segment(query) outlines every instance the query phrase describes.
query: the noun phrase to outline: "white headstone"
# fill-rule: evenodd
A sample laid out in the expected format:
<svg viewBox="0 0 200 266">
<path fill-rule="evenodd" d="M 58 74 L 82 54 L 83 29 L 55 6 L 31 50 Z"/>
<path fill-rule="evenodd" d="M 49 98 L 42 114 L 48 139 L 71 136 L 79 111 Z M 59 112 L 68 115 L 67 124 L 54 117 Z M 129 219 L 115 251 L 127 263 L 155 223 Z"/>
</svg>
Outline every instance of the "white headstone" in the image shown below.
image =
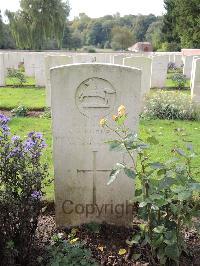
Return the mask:
<svg viewBox="0 0 200 266">
<path fill-rule="evenodd" d="M 75 54 L 71 55 L 73 56 L 73 63 L 112 63 L 111 61 L 112 59 L 111 55 L 107 53 L 87 53 L 83 54 Z"/>
<path fill-rule="evenodd" d="M 35 53 L 35 61 L 34 65 L 35 73 L 35 83 L 37 87 L 44 87 L 45 85 L 45 64 L 44 60 L 46 53 L 39 52 L 41 53 Z"/>
<path fill-rule="evenodd" d="M 75 54 L 73 57 L 73 63 L 92 63 L 96 62 L 96 60 L 95 53 L 87 53 L 83 54 Z"/>
<path fill-rule="evenodd" d="M 5 68 L 4 55 L 5 55 L 4 53 L 0 53 L 0 86 L 5 86 L 5 78 L 6 78 L 5 76 L 6 72 Z"/>
<path fill-rule="evenodd" d="M 174 54 L 174 62 L 177 67 L 181 67 L 183 65 L 182 56 L 181 54 Z"/>
<path fill-rule="evenodd" d="M 54 159 L 55 181 L 56 219 L 58 226 L 77 225 L 94 221 L 100 223 L 104 221 L 108 223 L 121 225 L 128 224 L 132 221 L 132 209 L 129 205 L 129 200 L 133 198 L 134 192 L 134 182 L 122 173 L 117 180 L 108 186 L 109 175 L 111 170 L 116 163 L 124 160 L 124 154 L 117 152 L 110 152 L 108 145 L 103 142 L 114 137 L 108 129 L 101 128 L 99 124 L 99 119 L 110 117 L 117 112 L 117 107 L 122 104 L 126 106 L 128 114 L 128 119 L 127 124 L 133 131 L 137 131 L 140 107 L 140 95 L 141 71 L 133 68 L 104 64 L 75 64 L 71 65 L 58 67 L 51 69 L 52 106 Z"/>
<path fill-rule="evenodd" d="M 151 88 L 158 87 L 156 88 L 161 88 L 165 86 L 165 82 L 167 77 L 167 71 L 168 67 L 169 57 L 168 55 L 157 55 L 152 57 L 152 61 L 151 78 Z"/>
<path fill-rule="evenodd" d="M 200 57 L 195 57 L 193 61 L 192 73 L 191 82 L 191 95 L 192 101 L 199 104 L 200 106 Z"/>
<path fill-rule="evenodd" d="M 142 70 L 141 87 L 141 95 L 142 97 L 147 93 L 150 91 L 151 81 L 151 69 L 152 59 L 144 56 L 137 56 L 135 57 L 130 57 L 124 58 L 123 63 L 126 67 L 127 66 L 138 68 Z"/>
<path fill-rule="evenodd" d="M 113 58 L 113 64 L 123 65 L 123 59 L 131 55 L 122 54 L 118 54 L 120 55 L 114 55 Z"/>
<path fill-rule="evenodd" d="M 34 77 L 35 75 L 35 53 L 31 52 L 28 52 L 24 54 L 24 61 L 25 75 L 30 77 Z"/>
<path fill-rule="evenodd" d="M 51 105 L 51 91 L 50 74 L 50 69 L 54 67 L 63 65 L 72 64 L 73 62 L 73 58 L 69 56 L 63 55 L 46 55 L 44 61 L 45 59 L 45 77 L 46 95 L 46 104 L 49 108 Z"/>
<path fill-rule="evenodd" d="M 183 68 L 183 74 L 187 77 L 185 78 L 191 79 L 191 75 L 192 67 L 193 57 L 195 56 L 183 56 L 182 60 L 183 60 L 184 67 Z"/>
</svg>

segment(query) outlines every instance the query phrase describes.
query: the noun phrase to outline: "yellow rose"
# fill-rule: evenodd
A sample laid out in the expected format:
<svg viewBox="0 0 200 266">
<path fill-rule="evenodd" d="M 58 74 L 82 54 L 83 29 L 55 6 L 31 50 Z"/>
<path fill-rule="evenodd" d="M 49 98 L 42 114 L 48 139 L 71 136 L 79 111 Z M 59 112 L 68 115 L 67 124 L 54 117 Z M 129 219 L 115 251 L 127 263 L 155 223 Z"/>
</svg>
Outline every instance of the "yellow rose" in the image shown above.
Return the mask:
<svg viewBox="0 0 200 266">
<path fill-rule="evenodd" d="M 119 116 L 113 115 L 112 118 L 115 122 L 116 121 L 118 117 Z"/>
<path fill-rule="evenodd" d="M 126 114 L 126 111 L 125 106 L 121 105 L 118 109 L 118 116 L 120 116 L 120 117 Z"/>
<path fill-rule="evenodd" d="M 101 119 L 99 123 L 101 125 L 99 126 L 103 126 L 102 127 L 106 125 L 107 120 L 103 118 L 104 119 Z"/>
</svg>

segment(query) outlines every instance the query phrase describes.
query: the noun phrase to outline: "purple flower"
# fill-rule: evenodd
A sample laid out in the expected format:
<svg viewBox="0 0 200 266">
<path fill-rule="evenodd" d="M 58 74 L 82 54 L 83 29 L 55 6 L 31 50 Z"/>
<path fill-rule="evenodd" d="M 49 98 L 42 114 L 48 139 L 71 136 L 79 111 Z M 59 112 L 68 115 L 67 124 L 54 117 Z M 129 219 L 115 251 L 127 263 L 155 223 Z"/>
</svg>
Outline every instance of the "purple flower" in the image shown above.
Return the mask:
<svg viewBox="0 0 200 266">
<path fill-rule="evenodd" d="M 38 132 L 36 134 L 35 132 L 35 137 L 39 139 L 42 139 L 43 136 L 42 133 Z"/>
<path fill-rule="evenodd" d="M 3 124 L 7 124 L 10 120 L 11 119 L 2 114 L 0 114 L 0 123 Z"/>
<path fill-rule="evenodd" d="M 28 151 L 32 149 L 36 144 L 36 142 L 31 139 L 27 139 L 24 144 L 25 151 Z"/>
<path fill-rule="evenodd" d="M 11 151 L 10 152 L 7 157 L 8 158 L 14 157 L 17 156 L 22 157 L 23 155 L 23 154 L 20 148 L 18 147 L 15 148 Z"/>
<path fill-rule="evenodd" d="M 41 148 L 43 148 L 47 147 L 47 145 L 44 140 L 43 140 L 40 145 Z"/>
<path fill-rule="evenodd" d="M 13 136 L 12 139 L 13 143 L 14 142 L 20 139 L 20 136 Z"/>
<path fill-rule="evenodd" d="M 39 191 L 33 191 L 31 195 L 32 198 L 36 200 L 40 200 L 42 197 L 42 193 Z"/>
<path fill-rule="evenodd" d="M 33 131 L 29 133 L 28 136 L 29 138 L 34 137 L 32 136 L 36 133 Z"/>
<path fill-rule="evenodd" d="M 9 131 L 10 129 L 7 125 L 3 124 L 1 127 L 3 131 Z"/>
</svg>

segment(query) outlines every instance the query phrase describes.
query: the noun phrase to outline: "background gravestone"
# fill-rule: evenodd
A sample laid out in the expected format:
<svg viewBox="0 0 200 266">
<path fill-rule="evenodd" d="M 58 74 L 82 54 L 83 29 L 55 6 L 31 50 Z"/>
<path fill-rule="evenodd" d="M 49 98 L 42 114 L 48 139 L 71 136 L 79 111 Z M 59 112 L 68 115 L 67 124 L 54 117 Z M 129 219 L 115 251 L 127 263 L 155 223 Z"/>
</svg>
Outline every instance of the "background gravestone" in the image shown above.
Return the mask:
<svg viewBox="0 0 200 266">
<path fill-rule="evenodd" d="M 72 64 L 73 62 L 73 58 L 69 56 L 63 55 L 46 55 L 44 59 L 45 71 L 45 75 L 46 99 L 46 104 L 49 108 L 51 105 L 51 91 L 50 74 L 50 69 L 53 67 L 69 64 Z"/>
<path fill-rule="evenodd" d="M 5 77 L 6 79 L 5 74 L 6 72 L 4 58 L 5 54 L 1 53 L 0 54 L 0 86 L 5 86 Z"/>
<path fill-rule="evenodd" d="M 151 88 L 158 87 L 156 88 L 161 88 L 165 86 L 165 82 L 167 77 L 167 71 L 169 59 L 169 56 L 167 55 L 156 55 L 152 57 L 152 61 L 151 78 Z"/>
<path fill-rule="evenodd" d="M 105 221 L 108 223 L 121 224 L 127 224 L 131 222 L 132 216 L 132 211 L 129 207 L 126 214 L 119 210 L 125 208 L 134 194 L 134 182 L 129 178 L 123 174 L 114 182 L 109 187 L 107 184 L 109 177 L 110 171 L 117 162 L 122 162 L 124 158 L 124 154 L 110 151 L 108 145 L 103 142 L 113 137 L 110 131 L 99 126 L 99 119 L 103 117 L 110 117 L 117 112 L 117 108 L 122 104 L 126 106 L 128 113 L 128 119 L 127 124 L 132 130 L 137 131 L 140 106 L 140 101 L 141 71 L 133 68 L 102 64 L 76 64 L 51 69 L 52 108 L 53 130 L 53 139 L 55 182 L 56 220 L 58 225 L 76 225 L 93 221 L 99 223 Z M 85 206 L 86 204 L 95 207 L 92 214 L 87 215 Z M 102 207 L 102 213 L 98 215 L 97 205 L 100 210 Z"/>
<path fill-rule="evenodd" d="M 191 79 L 191 75 L 192 67 L 193 57 L 195 56 L 183 56 L 183 63 L 184 65 L 183 70 L 183 74 L 189 79 Z"/>
<path fill-rule="evenodd" d="M 192 73 L 191 84 L 191 93 L 192 101 L 200 105 L 200 57 L 195 57 L 193 61 Z"/>
<path fill-rule="evenodd" d="M 131 57 L 124 58 L 123 64 L 126 66 L 134 67 L 138 68 L 142 70 L 141 87 L 141 95 L 143 99 L 144 95 L 150 91 L 151 79 L 151 69 L 152 59 L 144 56 L 138 56 L 134 57 L 135 56 Z"/>
<path fill-rule="evenodd" d="M 131 54 L 116 54 L 118 55 L 114 55 L 113 58 L 113 64 L 123 65 L 123 59 L 127 57 L 131 56 Z"/>
</svg>

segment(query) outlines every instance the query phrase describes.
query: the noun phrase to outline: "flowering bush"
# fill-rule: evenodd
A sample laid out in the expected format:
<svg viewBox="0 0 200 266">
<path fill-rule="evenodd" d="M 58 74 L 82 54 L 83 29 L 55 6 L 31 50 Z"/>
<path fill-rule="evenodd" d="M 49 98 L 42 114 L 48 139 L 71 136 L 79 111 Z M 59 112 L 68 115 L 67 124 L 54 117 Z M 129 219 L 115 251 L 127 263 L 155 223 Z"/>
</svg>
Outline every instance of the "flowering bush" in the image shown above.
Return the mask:
<svg viewBox="0 0 200 266">
<path fill-rule="evenodd" d="M 8 77 L 12 79 L 14 83 L 15 81 L 16 85 L 21 86 L 26 82 L 26 78 L 24 74 L 24 73 L 19 70 L 17 70 L 13 68 L 9 68 L 7 69 L 8 73 Z"/>
<path fill-rule="evenodd" d="M 157 118 L 162 119 L 169 119 L 190 120 L 200 120 L 200 109 L 197 105 L 193 104 L 191 100 L 189 95 L 185 94 L 180 94 L 180 92 L 162 91 L 154 93 L 150 93 L 146 98 L 145 106 L 144 111 L 142 115 L 142 117 L 146 118 L 155 119 Z"/>
<path fill-rule="evenodd" d="M 177 69 L 176 64 L 173 62 L 169 62 L 168 65 L 168 71 L 170 70 L 174 70 L 173 71 Z"/>
<path fill-rule="evenodd" d="M 178 89 L 182 89 L 184 88 L 187 81 L 186 76 L 181 73 L 175 73 L 172 77 L 173 82 L 174 80 L 175 85 Z"/>
<path fill-rule="evenodd" d="M 41 199 L 44 194 L 43 187 L 47 183 L 43 181 L 48 177 L 46 165 L 41 164 L 41 159 L 42 151 L 46 146 L 41 133 L 30 132 L 25 140 L 21 140 L 19 136 L 11 136 L 10 130 L 8 126 L 9 119 L 0 113 L 0 214 L 0 257 L 1 265 L 26 265 L 32 242 L 34 238 L 38 220 L 42 205 Z"/>
<path fill-rule="evenodd" d="M 128 177 L 137 180 L 138 187 L 135 192 L 134 201 L 139 203 L 139 209 L 137 219 L 141 222 L 137 232 L 126 241 L 133 253 L 135 249 L 135 245 L 139 245 L 143 248 L 145 247 L 149 249 L 149 261 L 151 265 L 179 265 L 180 256 L 184 251 L 187 255 L 187 249 L 184 240 L 184 229 L 194 227 L 199 228 L 198 220 L 192 218 L 200 216 L 198 204 L 193 198 L 194 193 L 200 193 L 200 184 L 198 181 L 199 169 L 192 168 L 192 160 L 196 155 L 191 145 L 187 145 L 185 151 L 176 146 L 172 151 L 174 155 L 172 159 L 166 162 L 153 162 L 150 160 L 151 156 L 151 145 L 158 145 L 158 140 L 153 136 L 149 135 L 145 141 L 138 138 L 136 134 L 126 127 L 125 123 L 127 116 L 124 105 L 118 109 L 118 115 L 112 117 L 116 123 L 115 127 L 111 126 L 106 119 L 100 120 L 100 125 L 116 133 L 117 138 L 108 142 L 110 149 L 126 153 L 131 158 L 130 163 L 124 162 L 118 162 L 110 174 L 110 178 L 108 185 L 115 181 L 119 177 L 119 173 L 123 171 Z"/>
</svg>

